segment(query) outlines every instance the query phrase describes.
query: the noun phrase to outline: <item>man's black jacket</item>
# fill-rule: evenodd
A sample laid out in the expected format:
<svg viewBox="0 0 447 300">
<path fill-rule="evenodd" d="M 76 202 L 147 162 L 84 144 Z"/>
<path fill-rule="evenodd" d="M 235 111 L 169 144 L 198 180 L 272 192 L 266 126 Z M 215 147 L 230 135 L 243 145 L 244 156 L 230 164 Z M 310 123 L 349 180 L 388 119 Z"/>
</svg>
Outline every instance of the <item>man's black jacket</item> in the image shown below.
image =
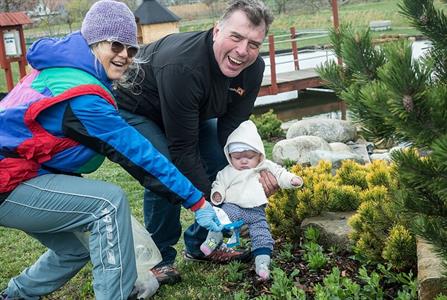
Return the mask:
<svg viewBox="0 0 447 300">
<path fill-rule="evenodd" d="M 119 107 L 128 111 L 148 117 L 159 125 L 165 131 L 169 144 L 169 150 L 173 162 L 184 175 L 198 188 L 208 196 L 211 186 L 201 160 L 198 146 L 199 130 L 199 122 L 218 117 L 218 132 L 220 144 L 224 145 L 229 134 L 242 122 L 248 119 L 252 111 L 262 80 L 265 64 L 260 57 L 249 67 L 234 78 L 225 77 L 220 70 L 213 53 L 212 29 L 208 31 L 172 34 L 142 48 L 139 53 L 138 58 L 143 61 L 142 66 L 144 79 L 141 84 L 141 92 L 119 89 L 117 99 Z"/>
</svg>

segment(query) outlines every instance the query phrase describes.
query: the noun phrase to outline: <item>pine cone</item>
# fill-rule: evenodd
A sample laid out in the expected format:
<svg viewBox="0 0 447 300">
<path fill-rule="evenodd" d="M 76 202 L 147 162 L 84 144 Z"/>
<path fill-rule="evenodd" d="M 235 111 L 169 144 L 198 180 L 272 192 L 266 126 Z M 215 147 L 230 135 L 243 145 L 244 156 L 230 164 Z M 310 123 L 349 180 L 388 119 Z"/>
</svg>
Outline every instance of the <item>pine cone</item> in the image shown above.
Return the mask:
<svg viewBox="0 0 447 300">
<path fill-rule="evenodd" d="M 409 95 L 404 95 L 402 101 L 404 109 L 409 113 L 413 111 L 414 107 L 413 98 Z"/>
<path fill-rule="evenodd" d="M 425 15 L 421 15 L 419 19 L 419 20 L 422 25 L 426 25 L 428 23 L 428 19 L 427 15 L 423 14 Z"/>
</svg>

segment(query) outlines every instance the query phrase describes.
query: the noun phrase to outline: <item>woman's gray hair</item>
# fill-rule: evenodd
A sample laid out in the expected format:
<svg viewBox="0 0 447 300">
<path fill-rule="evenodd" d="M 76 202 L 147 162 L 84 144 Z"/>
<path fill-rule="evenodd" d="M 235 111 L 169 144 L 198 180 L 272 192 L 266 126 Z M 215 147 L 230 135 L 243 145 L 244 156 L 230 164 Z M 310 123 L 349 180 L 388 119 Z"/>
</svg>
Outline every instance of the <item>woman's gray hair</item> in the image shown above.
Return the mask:
<svg viewBox="0 0 447 300">
<path fill-rule="evenodd" d="M 129 90 L 132 94 L 137 95 L 141 94 L 142 90 L 141 85 L 145 77 L 144 69 L 140 65 L 148 61 L 142 61 L 136 57 L 133 60 L 124 74 L 119 80 L 114 81 L 114 88 L 120 88 L 124 89 Z"/>
<path fill-rule="evenodd" d="M 267 35 L 269 28 L 272 23 L 274 18 L 272 13 L 268 7 L 260 0 L 231 0 L 225 10 L 222 16 L 219 21 L 219 23 L 223 23 L 236 11 L 240 11 L 244 12 L 250 21 L 253 25 L 258 26 L 264 23 L 265 25 L 265 35 Z"/>
</svg>

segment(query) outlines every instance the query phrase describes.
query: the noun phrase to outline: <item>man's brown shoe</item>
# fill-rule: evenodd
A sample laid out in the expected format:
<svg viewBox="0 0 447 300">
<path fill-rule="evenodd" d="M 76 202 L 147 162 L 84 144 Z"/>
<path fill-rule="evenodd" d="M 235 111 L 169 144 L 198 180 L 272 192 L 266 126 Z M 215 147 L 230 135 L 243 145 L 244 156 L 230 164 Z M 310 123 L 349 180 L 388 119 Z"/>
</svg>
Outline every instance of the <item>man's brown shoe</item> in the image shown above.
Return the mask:
<svg viewBox="0 0 447 300">
<path fill-rule="evenodd" d="M 165 266 L 155 267 L 151 270 L 160 285 L 166 284 L 168 285 L 172 285 L 177 283 L 181 281 L 181 277 L 180 274 L 176 268 L 172 265 L 163 265 Z"/>
<path fill-rule="evenodd" d="M 188 261 L 193 261 L 208 262 L 225 264 L 234 261 L 246 262 L 251 259 L 251 255 L 250 251 L 246 250 L 236 250 L 228 247 L 224 244 L 222 244 L 209 255 L 207 256 L 195 256 L 185 251 L 184 252 L 184 259 Z"/>
</svg>

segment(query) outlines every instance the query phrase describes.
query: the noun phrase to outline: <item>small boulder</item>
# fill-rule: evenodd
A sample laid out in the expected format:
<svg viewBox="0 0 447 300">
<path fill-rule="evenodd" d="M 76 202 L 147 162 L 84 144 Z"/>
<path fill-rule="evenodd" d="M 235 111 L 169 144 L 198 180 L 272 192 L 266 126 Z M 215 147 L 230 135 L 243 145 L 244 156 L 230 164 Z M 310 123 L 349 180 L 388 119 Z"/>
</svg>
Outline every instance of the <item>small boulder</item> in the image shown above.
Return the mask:
<svg viewBox="0 0 447 300">
<path fill-rule="evenodd" d="M 274 145 L 272 152 L 272 160 L 277 163 L 282 165 L 284 161 L 289 160 L 302 164 L 310 164 L 310 151 L 319 149 L 324 150 L 330 150 L 330 146 L 326 141 L 319 137 L 313 136 L 301 136 L 294 138 L 280 141 Z"/>
<path fill-rule="evenodd" d="M 320 150 L 314 150 L 309 153 L 310 163 L 312 166 L 316 166 L 320 160 L 326 160 L 332 162 L 332 169 L 338 169 L 341 165 L 343 161 L 348 160 L 352 160 L 361 164 L 365 164 L 366 163 L 362 157 L 354 153 L 350 152 L 336 152 Z"/>
<path fill-rule="evenodd" d="M 317 136 L 322 138 L 329 143 L 334 142 L 344 142 L 356 140 L 357 134 L 356 128 L 351 122 L 342 120 L 334 119 L 326 119 L 317 118 L 313 119 L 307 119 L 298 121 L 291 125 L 286 134 L 287 139 L 294 138 L 300 136 Z"/>
</svg>

